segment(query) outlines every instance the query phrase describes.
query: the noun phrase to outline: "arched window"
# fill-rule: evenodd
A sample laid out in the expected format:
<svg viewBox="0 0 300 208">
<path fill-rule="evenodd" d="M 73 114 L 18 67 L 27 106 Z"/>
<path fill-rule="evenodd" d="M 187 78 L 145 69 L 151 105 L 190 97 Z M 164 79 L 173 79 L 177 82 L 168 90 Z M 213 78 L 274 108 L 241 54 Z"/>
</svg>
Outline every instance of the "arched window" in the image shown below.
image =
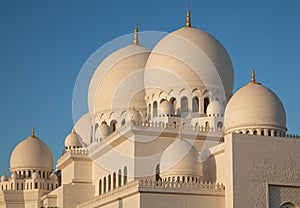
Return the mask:
<svg viewBox="0 0 300 208">
<path fill-rule="evenodd" d="M 90 134 L 91 132 L 90 137 L 90 141 L 92 144 L 93 138 L 93 126 L 91 126 L 91 129 Z"/>
<path fill-rule="evenodd" d="M 255 131 L 257 130 L 253 131 L 253 135 L 257 135 L 257 131 Z"/>
<path fill-rule="evenodd" d="M 125 119 L 122 119 L 121 124 L 122 126 L 125 125 Z"/>
<path fill-rule="evenodd" d="M 172 97 L 170 100 L 170 103 L 173 105 L 175 114 L 176 114 L 177 110 L 177 103 L 176 98 Z"/>
<path fill-rule="evenodd" d="M 116 173 L 114 171 L 113 176 L 113 189 L 117 188 L 116 187 Z"/>
<path fill-rule="evenodd" d="M 112 130 L 112 132 L 115 132 L 116 128 L 117 122 L 116 120 L 112 120 L 110 123 L 110 126 Z"/>
<path fill-rule="evenodd" d="M 247 129 L 246 134 L 250 134 L 250 131 L 248 130 Z"/>
<path fill-rule="evenodd" d="M 261 133 L 261 135 L 265 136 L 264 135 L 264 130 L 262 130 Z"/>
<path fill-rule="evenodd" d="M 123 180 L 124 186 L 127 182 L 127 168 L 125 165 L 124 170 L 124 178 Z"/>
<path fill-rule="evenodd" d="M 181 112 L 188 112 L 188 101 L 187 97 L 182 97 L 181 100 Z"/>
<path fill-rule="evenodd" d="M 223 125 L 221 121 L 220 120 L 217 124 L 217 128 L 220 129 L 224 128 L 223 127 Z"/>
<path fill-rule="evenodd" d="M 107 184 L 106 181 L 106 177 L 104 177 L 103 184 L 103 193 L 106 193 L 106 188 Z"/>
<path fill-rule="evenodd" d="M 271 136 L 271 130 L 268 130 L 268 136 Z"/>
<path fill-rule="evenodd" d="M 122 178 L 120 177 L 122 177 L 120 168 L 118 171 L 118 187 L 122 186 L 121 185 L 121 182 Z"/>
<path fill-rule="evenodd" d="M 149 104 L 148 109 L 148 119 L 151 119 L 151 104 Z"/>
<path fill-rule="evenodd" d="M 155 178 L 156 176 L 156 181 L 162 180 L 161 179 L 159 173 L 160 175 L 160 164 L 157 164 L 156 167 L 155 173 L 156 172 Z"/>
<path fill-rule="evenodd" d="M 157 117 L 157 104 L 156 100 L 153 104 L 153 118 L 156 117 Z"/>
<path fill-rule="evenodd" d="M 210 102 L 208 97 L 205 97 L 204 100 L 204 114 L 208 113 L 207 112 L 207 108 Z"/>
<path fill-rule="evenodd" d="M 192 111 L 195 112 L 199 112 L 199 101 L 198 97 L 194 96 L 196 97 L 193 97 L 192 102 Z"/>
<path fill-rule="evenodd" d="M 102 192 L 102 180 L 100 178 L 99 183 L 99 196 Z"/>
<path fill-rule="evenodd" d="M 205 124 L 205 129 L 207 132 L 210 128 L 210 126 L 208 120 Z"/>
<path fill-rule="evenodd" d="M 290 202 L 287 202 L 283 204 L 279 207 L 282 208 L 295 208 L 295 205 L 294 204 Z"/>
<path fill-rule="evenodd" d="M 109 173 L 108 180 L 108 191 L 111 191 L 111 175 Z"/>
<path fill-rule="evenodd" d="M 101 136 L 97 135 L 99 126 L 99 125 L 100 124 L 96 123 L 94 129 L 94 141 L 95 141 L 100 138 L 97 138 Z"/>
</svg>

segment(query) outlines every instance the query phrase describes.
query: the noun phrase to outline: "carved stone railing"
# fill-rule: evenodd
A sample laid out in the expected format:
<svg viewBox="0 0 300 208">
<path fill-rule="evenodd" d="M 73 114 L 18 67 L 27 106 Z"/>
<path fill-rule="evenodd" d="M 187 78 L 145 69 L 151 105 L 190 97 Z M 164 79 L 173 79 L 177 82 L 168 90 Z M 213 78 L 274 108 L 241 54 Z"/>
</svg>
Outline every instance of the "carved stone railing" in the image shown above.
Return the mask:
<svg viewBox="0 0 300 208">
<path fill-rule="evenodd" d="M 105 193 L 103 193 L 89 201 L 79 205 L 78 207 L 90 207 L 91 205 L 95 206 L 99 206 L 103 203 L 107 203 L 107 201 L 114 200 L 123 196 L 130 195 L 133 193 L 136 193 L 140 191 L 149 191 L 151 192 L 156 190 L 160 192 L 164 192 L 164 190 L 167 194 L 170 190 L 174 193 L 179 192 L 177 193 L 184 192 L 192 192 L 197 194 L 201 194 L 206 192 L 218 194 L 224 194 L 225 186 L 222 184 L 210 182 L 202 182 L 204 181 L 196 182 L 185 182 L 167 181 L 155 180 L 155 178 L 142 178 L 129 182 L 126 184 L 111 190 Z"/>
<path fill-rule="evenodd" d="M 286 134 L 285 138 L 298 139 L 300 139 L 300 136 L 297 134 Z"/>
<path fill-rule="evenodd" d="M 210 190 L 225 190 L 225 186 L 222 184 L 217 183 L 213 182 L 202 182 L 204 181 L 197 182 L 195 181 L 185 182 L 174 180 L 175 181 L 162 180 L 158 180 L 158 181 L 152 178 L 141 178 L 143 179 L 139 179 L 139 187 L 153 187 L 171 189 L 169 188 L 176 189 L 200 189 L 205 190 L 203 189 Z"/>
</svg>

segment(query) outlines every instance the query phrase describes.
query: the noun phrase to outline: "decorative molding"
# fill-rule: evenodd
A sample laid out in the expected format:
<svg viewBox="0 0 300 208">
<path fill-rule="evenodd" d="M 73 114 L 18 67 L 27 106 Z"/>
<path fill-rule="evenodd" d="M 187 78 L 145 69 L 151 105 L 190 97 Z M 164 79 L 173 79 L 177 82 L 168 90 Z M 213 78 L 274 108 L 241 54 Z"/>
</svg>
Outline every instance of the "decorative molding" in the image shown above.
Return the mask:
<svg viewBox="0 0 300 208">
<path fill-rule="evenodd" d="M 255 208 L 263 208 L 267 207 L 267 187 L 269 183 L 275 184 L 278 183 L 300 183 L 300 168 L 295 167 L 295 163 L 292 159 L 288 158 L 287 160 L 281 161 L 269 161 L 263 160 L 263 162 L 260 166 L 257 162 L 253 161 L 253 169 L 251 179 L 254 183 L 253 192 L 253 204 Z"/>
</svg>

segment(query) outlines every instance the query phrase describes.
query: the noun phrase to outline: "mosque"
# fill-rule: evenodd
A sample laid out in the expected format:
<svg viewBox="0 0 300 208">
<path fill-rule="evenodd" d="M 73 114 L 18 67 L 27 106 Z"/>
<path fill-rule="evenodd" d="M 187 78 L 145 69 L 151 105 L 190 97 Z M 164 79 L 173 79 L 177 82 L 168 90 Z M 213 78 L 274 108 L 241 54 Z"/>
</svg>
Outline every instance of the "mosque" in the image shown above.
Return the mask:
<svg viewBox="0 0 300 208">
<path fill-rule="evenodd" d="M 10 160 L 10 176 L 2 175 L 0 185 L 0 207 L 7 208 L 141 208 L 198 208 L 203 207 L 226 208 L 300 208 L 300 141 L 297 135 L 287 135 L 285 108 L 277 95 L 255 79 L 254 69 L 248 83 L 233 94 L 234 73 L 231 60 L 226 50 L 218 40 L 208 33 L 191 26 L 190 9 L 187 10 L 186 26 L 163 37 L 151 51 L 139 43 L 137 26 L 135 30 L 133 43 L 114 52 L 101 62 L 95 71 L 90 83 L 88 95 L 89 112 L 75 123 L 72 131 L 66 137 L 64 150 L 53 170 L 53 157 L 51 151 L 43 141 L 37 137 L 33 128 L 32 135 L 20 142 L 12 152 Z"/>
</svg>

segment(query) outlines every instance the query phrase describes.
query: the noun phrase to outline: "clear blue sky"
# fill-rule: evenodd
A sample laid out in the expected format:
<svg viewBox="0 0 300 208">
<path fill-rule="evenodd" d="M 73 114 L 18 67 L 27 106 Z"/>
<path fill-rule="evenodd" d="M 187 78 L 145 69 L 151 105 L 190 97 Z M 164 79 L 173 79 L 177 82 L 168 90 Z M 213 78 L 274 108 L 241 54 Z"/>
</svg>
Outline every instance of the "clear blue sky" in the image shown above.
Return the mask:
<svg viewBox="0 0 300 208">
<path fill-rule="evenodd" d="M 56 162 L 64 147 L 63 142 L 72 127 L 72 94 L 77 75 L 88 57 L 97 49 L 104 44 L 113 39 L 132 32 L 136 20 L 138 20 L 140 31 L 152 30 L 170 32 L 183 26 L 185 22 L 186 0 L 128 0 L 124 1 L 116 0 L 105 1 L 93 0 L 51 0 L 46 1 L 34 0 L 0 0 L 0 91 L 1 95 L 0 104 L 0 127 L 2 147 L 0 153 L 0 174 L 9 172 L 9 161 L 12 150 L 19 142 L 31 134 L 31 126 L 35 127 L 37 136 L 48 144 L 52 151 Z M 300 75 L 299 61 L 300 57 L 300 0 L 277 1 L 255 0 L 233 0 L 229 1 L 219 0 L 209 1 L 191 0 L 192 25 L 210 33 L 221 41 L 231 56 L 235 71 L 235 91 L 250 80 L 251 68 L 255 67 L 257 80 L 274 91 L 281 99 L 286 108 L 289 133 L 300 133 L 299 121 L 300 113 L 299 105 Z"/>
</svg>

